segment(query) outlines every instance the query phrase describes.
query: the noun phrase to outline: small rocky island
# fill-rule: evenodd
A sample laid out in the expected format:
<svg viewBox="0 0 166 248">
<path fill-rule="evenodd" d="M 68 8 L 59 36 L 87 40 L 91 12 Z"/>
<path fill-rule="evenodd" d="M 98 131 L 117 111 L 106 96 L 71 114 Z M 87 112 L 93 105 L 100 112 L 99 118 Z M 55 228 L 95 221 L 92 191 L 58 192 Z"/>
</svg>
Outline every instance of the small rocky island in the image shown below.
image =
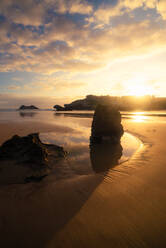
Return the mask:
<svg viewBox="0 0 166 248">
<path fill-rule="evenodd" d="M 33 105 L 28 106 L 24 105 L 21 105 L 19 108 L 19 110 L 35 110 L 39 109 L 39 108 Z"/>
<path fill-rule="evenodd" d="M 0 150 L 0 184 L 17 183 L 23 183 L 33 181 L 40 181 L 44 177 L 49 174 L 53 166 L 57 164 L 60 160 L 65 158 L 66 153 L 62 147 L 56 145 L 46 144 L 42 143 L 37 133 L 22 137 L 15 135 L 10 139 L 1 145 Z"/>
<path fill-rule="evenodd" d="M 54 105 L 54 107 L 53 108 L 57 111 L 72 111 L 72 108 L 70 107 L 65 106 L 63 107 L 60 105 Z"/>
</svg>

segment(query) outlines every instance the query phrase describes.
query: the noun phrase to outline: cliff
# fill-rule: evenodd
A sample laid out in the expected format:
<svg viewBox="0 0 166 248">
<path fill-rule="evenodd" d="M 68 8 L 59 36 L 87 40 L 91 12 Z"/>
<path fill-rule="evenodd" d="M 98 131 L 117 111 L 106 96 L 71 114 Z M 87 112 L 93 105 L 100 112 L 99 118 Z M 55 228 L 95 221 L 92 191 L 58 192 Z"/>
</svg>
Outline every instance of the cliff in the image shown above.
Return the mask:
<svg viewBox="0 0 166 248">
<path fill-rule="evenodd" d="M 166 98 L 151 96 L 148 95 L 146 96 L 137 97 L 133 96 L 120 96 L 122 97 L 116 96 L 108 96 L 110 95 L 102 96 L 88 95 L 83 99 L 76 100 L 68 104 L 64 104 L 64 107 L 58 106 L 60 105 L 56 105 L 53 107 L 57 110 L 63 111 L 72 110 L 95 110 L 96 106 L 99 104 L 103 104 L 114 105 L 121 111 L 138 111 L 159 110 L 166 110 Z"/>
</svg>

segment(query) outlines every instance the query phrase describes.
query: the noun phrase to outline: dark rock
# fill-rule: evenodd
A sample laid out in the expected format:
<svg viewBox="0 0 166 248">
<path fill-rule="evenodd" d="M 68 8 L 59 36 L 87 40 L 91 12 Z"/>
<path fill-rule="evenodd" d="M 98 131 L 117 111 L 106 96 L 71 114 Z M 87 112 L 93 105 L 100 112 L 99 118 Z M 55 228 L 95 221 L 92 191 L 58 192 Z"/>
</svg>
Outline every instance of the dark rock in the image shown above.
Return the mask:
<svg viewBox="0 0 166 248">
<path fill-rule="evenodd" d="M 6 141 L 0 148 L 0 184 L 20 183 L 31 182 L 38 182 L 51 172 L 56 166 L 60 166 L 66 155 L 67 154 L 62 147 L 55 145 L 51 145 L 42 143 L 40 139 L 38 133 L 34 134 L 31 134 L 27 136 L 23 137 L 19 137 L 18 135 L 13 136 L 10 140 Z"/>
<path fill-rule="evenodd" d="M 120 113 L 115 106 L 111 105 L 103 105 L 99 104 L 96 108 L 93 119 L 91 131 L 91 142 L 94 143 L 105 143 L 109 142 L 115 144 L 120 143 L 120 139 L 124 132 L 123 130 L 123 126 L 121 124 L 121 115 Z"/>
<path fill-rule="evenodd" d="M 68 104 L 64 104 L 66 110 L 94 110 L 95 108 L 95 103 L 92 102 L 94 101 L 90 101 L 88 97 L 88 96 L 84 99 L 82 99 L 71 102 L 73 103 Z"/>
<path fill-rule="evenodd" d="M 20 110 L 33 110 L 38 109 L 36 106 L 32 105 L 29 106 L 21 105 L 19 109 Z"/>
<path fill-rule="evenodd" d="M 68 105 L 69 104 L 64 104 L 64 110 L 67 111 L 72 111 L 73 110 L 72 106 Z"/>
<path fill-rule="evenodd" d="M 43 145 L 39 138 L 38 134 L 31 134 L 25 137 L 20 137 L 17 135 L 13 136 L 10 140 L 6 141 L 0 148 L 0 160 L 14 160 L 18 162 L 16 163 L 33 163 L 38 165 L 38 164 L 42 165 L 43 164 L 47 161 L 47 157 L 48 155 L 46 147 Z"/>
<path fill-rule="evenodd" d="M 55 105 L 54 108 L 58 111 L 64 111 L 65 109 L 65 108 L 59 105 Z"/>
<path fill-rule="evenodd" d="M 58 111 L 72 111 L 72 107 L 64 105 L 66 106 L 64 107 L 63 107 L 59 105 L 55 105 L 54 108 Z"/>
<path fill-rule="evenodd" d="M 95 110 L 96 106 L 100 103 L 101 104 L 110 104 L 112 102 L 116 101 L 116 98 L 112 98 L 109 96 L 101 96 L 87 95 L 86 98 L 82 99 L 76 100 L 68 104 L 64 104 L 64 108 L 66 108 L 63 110 Z"/>
<path fill-rule="evenodd" d="M 4 143 L 3 144 L 0 148 L 0 160 L 14 160 L 18 162 L 19 163 L 29 163 L 39 165 L 46 164 L 48 159 L 48 154 L 53 153 L 54 153 L 54 157 L 63 157 L 67 154 L 66 153 L 62 147 L 55 145 L 43 144 L 39 138 L 38 132 L 34 134 L 31 134 L 27 136 L 23 137 L 17 136 L 19 135 L 14 135 L 13 137 Z"/>
<path fill-rule="evenodd" d="M 120 159 L 122 155 L 122 147 L 120 143 L 121 136 L 122 136 L 124 132 L 121 123 L 121 117 L 120 113 L 116 107 L 112 105 L 100 105 L 102 104 L 98 105 L 95 111 L 92 123 L 90 143 L 90 155 L 92 167 L 95 172 L 98 173 L 106 171 L 118 164 Z"/>
</svg>

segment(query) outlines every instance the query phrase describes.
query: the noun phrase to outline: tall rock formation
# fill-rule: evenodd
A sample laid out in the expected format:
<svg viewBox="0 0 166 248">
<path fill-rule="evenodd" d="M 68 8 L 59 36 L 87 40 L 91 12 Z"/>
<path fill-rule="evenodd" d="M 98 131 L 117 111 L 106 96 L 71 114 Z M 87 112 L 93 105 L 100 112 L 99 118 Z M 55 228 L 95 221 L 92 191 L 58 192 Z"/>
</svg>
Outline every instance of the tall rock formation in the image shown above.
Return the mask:
<svg viewBox="0 0 166 248">
<path fill-rule="evenodd" d="M 91 133 L 91 143 L 103 143 L 108 142 L 113 144 L 117 144 L 120 143 L 121 136 L 122 136 L 124 132 L 123 127 L 121 123 L 121 115 L 117 108 L 113 105 L 103 105 L 99 104 L 96 108 L 93 119 Z"/>
</svg>

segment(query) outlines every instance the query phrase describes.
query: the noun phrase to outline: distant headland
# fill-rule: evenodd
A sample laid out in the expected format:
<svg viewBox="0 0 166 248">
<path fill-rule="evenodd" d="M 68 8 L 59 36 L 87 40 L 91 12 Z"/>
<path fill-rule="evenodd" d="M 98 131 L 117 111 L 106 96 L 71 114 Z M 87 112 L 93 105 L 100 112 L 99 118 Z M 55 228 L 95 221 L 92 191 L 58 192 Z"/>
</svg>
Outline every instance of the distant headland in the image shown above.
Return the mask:
<svg viewBox="0 0 166 248">
<path fill-rule="evenodd" d="M 150 95 L 138 97 L 134 96 L 120 96 L 122 97 L 116 96 L 108 96 L 110 95 L 102 96 L 88 95 L 83 99 L 76 100 L 68 104 L 64 104 L 64 107 L 59 105 L 55 105 L 54 108 L 55 110 L 60 111 L 82 110 L 95 110 L 96 106 L 99 104 L 107 104 L 116 105 L 119 110 L 124 111 L 132 111 L 139 110 L 143 111 L 156 110 L 166 110 L 166 97 L 162 97 L 148 96 Z"/>
</svg>

